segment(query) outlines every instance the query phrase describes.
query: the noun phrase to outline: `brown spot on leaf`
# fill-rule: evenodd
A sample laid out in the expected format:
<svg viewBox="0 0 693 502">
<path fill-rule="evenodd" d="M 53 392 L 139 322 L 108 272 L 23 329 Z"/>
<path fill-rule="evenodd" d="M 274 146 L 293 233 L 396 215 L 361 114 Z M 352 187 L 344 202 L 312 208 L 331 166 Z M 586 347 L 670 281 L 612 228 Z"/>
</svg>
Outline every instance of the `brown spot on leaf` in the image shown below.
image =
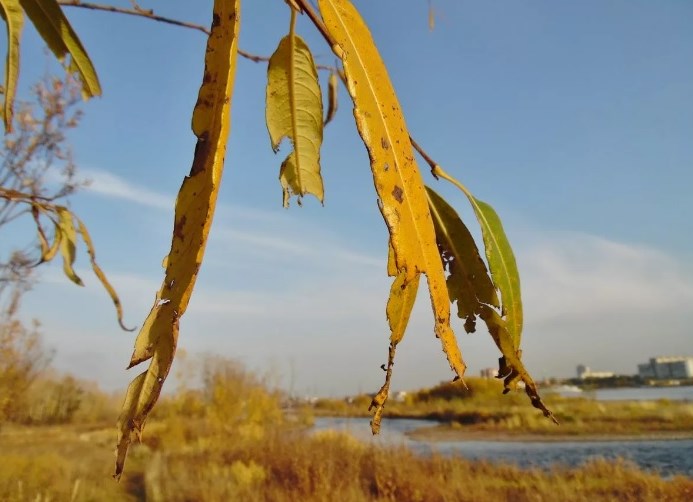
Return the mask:
<svg viewBox="0 0 693 502">
<path fill-rule="evenodd" d="M 176 222 L 174 228 L 174 236 L 182 240 L 184 240 L 184 227 L 186 223 L 187 219 L 186 215 L 184 215 L 177 221 Z"/>
<path fill-rule="evenodd" d="M 387 139 L 383 137 L 382 139 L 381 137 L 381 145 L 383 149 L 388 150 L 390 147 L 390 145 Z"/>
<path fill-rule="evenodd" d="M 403 193 L 404 195 L 402 188 L 398 186 L 395 186 L 392 192 L 393 197 L 398 201 L 396 202 L 402 203 L 403 201 Z"/>
</svg>

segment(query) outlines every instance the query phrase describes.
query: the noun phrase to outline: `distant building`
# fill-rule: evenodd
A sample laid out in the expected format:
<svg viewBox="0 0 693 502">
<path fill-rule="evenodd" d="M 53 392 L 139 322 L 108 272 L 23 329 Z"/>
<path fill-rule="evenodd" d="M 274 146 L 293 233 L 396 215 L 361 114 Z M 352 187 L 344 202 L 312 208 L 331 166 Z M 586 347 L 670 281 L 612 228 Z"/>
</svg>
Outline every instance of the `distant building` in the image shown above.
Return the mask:
<svg viewBox="0 0 693 502">
<path fill-rule="evenodd" d="M 589 366 L 582 365 L 578 365 L 576 369 L 578 378 L 580 379 L 595 378 L 593 379 L 606 378 L 610 378 L 614 376 L 614 372 L 600 371 L 592 371 Z"/>
<path fill-rule="evenodd" d="M 582 364 L 577 366 L 576 371 L 577 369 L 577 376 L 579 379 L 583 379 L 585 374 L 590 372 L 590 368 Z"/>
<path fill-rule="evenodd" d="M 641 378 L 648 379 L 686 379 L 693 378 L 693 357 L 684 357 L 680 356 L 666 357 L 661 356 L 650 358 L 649 362 L 638 365 L 638 374 Z"/>
</svg>

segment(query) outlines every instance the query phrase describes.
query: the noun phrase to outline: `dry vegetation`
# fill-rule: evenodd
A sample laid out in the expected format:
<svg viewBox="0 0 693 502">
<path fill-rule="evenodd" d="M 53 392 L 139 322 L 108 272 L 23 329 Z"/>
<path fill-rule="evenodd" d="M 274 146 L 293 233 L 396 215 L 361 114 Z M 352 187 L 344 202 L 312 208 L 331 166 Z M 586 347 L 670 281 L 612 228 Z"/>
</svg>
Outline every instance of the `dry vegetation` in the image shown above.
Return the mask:
<svg viewBox="0 0 693 502">
<path fill-rule="evenodd" d="M 40 422 L 53 425 L 23 425 L 6 421 L 0 431 L 0 500 L 13 502 L 26 500 L 115 501 L 142 500 L 165 501 L 335 501 L 380 500 L 384 501 L 505 500 L 693 500 L 693 479 L 682 477 L 665 479 L 624 462 L 594 461 L 577 469 L 557 468 L 548 471 L 437 456 L 421 457 L 404 448 L 380 448 L 367 445 L 345 434 L 330 432 L 311 434 L 305 430 L 311 416 L 294 413 L 290 418 L 281 410 L 281 394 L 268 390 L 264 380 L 248 373 L 240 364 L 217 358 L 206 358 L 202 364 L 188 366 L 187 379 L 200 382 L 198 389 L 182 388 L 164 400 L 147 427 L 143 443 L 132 449 L 128 467 L 119 484 L 111 478 L 115 437 L 113 426 L 118 402 L 97 392 L 72 379 L 69 388 L 79 388 L 80 403 L 69 418 L 64 413 Z M 33 417 L 51 416 L 44 411 L 53 407 L 33 406 L 44 410 Z M 36 379 L 39 389 L 52 378 Z M 66 379 L 53 376 L 56 386 Z"/>
<path fill-rule="evenodd" d="M 459 383 L 446 383 L 410 394 L 400 401 L 389 400 L 384 417 L 425 418 L 439 421 L 451 429 L 466 433 L 500 433 L 508 435 L 537 434 L 555 436 L 643 435 L 671 434 L 693 437 L 693 403 L 663 400 L 655 401 L 623 401 L 605 402 L 587 398 L 569 398 L 548 394 L 545 400 L 560 422 L 558 427 L 543 417 L 541 413 L 527 405 L 524 393 L 520 391 L 506 395 L 502 395 L 502 383 L 496 380 L 472 378 L 466 380 L 468 390 Z M 350 401 L 323 399 L 316 404 L 316 413 L 326 415 L 366 416 L 370 396 L 362 396 Z"/>
</svg>

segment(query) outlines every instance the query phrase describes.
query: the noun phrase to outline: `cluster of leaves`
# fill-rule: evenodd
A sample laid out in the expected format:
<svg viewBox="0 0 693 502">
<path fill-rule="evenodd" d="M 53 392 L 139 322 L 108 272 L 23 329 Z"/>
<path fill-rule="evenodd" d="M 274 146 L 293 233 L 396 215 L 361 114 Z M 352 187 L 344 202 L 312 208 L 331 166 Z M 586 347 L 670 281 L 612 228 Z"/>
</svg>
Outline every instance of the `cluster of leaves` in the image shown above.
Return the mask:
<svg viewBox="0 0 693 502">
<path fill-rule="evenodd" d="M 7 264 L 0 263 L 3 279 L 8 271 L 7 283 L 15 282 L 23 274 L 27 278 L 29 269 L 52 260 L 60 253 L 65 274 L 73 283 L 84 284 L 73 268 L 79 236 L 83 240 L 89 254 L 93 271 L 114 301 L 120 326 L 124 329 L 119 298 L 95 260 L 95 250 L 85 224 L 67 206 L 56 203 L 79 188 L 70 151 L 64 147 L 66 131 L 77 126 L 81 112 L 73 110 L 80 93 L 84 99 L 101 93 L 97 75 L 87 54 L 56 0 L 0 0 L 0 14 L 6 22 L 8 41 L 4 93 L 3 116 L 6 133 L 0 168 L 0 227 L 22 216 L 31 214 L 36 226 L 39 257 L 34 259 L 31 251 L 22 250 L 15 252 Z M 15 115 L 15 98 L 20 62 L 20 43 L 25 17 L 28 17 L 53 54 L 66 66 L 67 74 L 65 79 L 46 79 L 34 87 L 34 94 L 41 113 L 36 113 L 30 104 L 22 103 Z M 58 163 L 63 164 L 58 190 L 49 190 L 46 175 Z"/>
<path fill-rule="evenodd" d="M 78 75 L 82 85 L 82 94 L 85 99 L 102 94 L 100 84 L 95 70 L 83 46 L 64 14 L 57 0 L 0 0 L 0 13 L 6 24 L 8 45 L 7 60 L 5 70 L 4 103 L 3 116 L 6 131 L 11 131 L 13 126 L 14 103 L 20 66 L 20 44 L 25 18 L 27 16 L 52 52 L 61 62 L 65 62 L 69 72 Z"/>
<path fill-rule="evenodd" d="M 286 137 L 294 148 L 281 164 L 280 173 L 284 206 L 295 195 L 299 203 L 308 193 L 323 201 L 324 188 L 320 170 L 320 151 L 324 126 L 336 113 L 338 78 L 344 83 L 353 102 L 356 126 L 368 152 L 379 205 L 389 233 L 387 273 L 394 278 L 386 309 L 391 331 L 385 383 L 370 405 L 374 408 L 373 433 L 377 432 L 389 390 L 396 349 L 404 334 L 417 294 L 422 274 L 426 278 L 434 320 L 434 331 L 458 380 L 463 377 L 466 367 L 451 324 L 451 305 L 455 303 L 466 332 L 475 331 L 477 319 L 482 319 L 501 352 L 500 369 L 506 392 L 522 381 L 533 405 L 552 418 L 521 360 L 520 342 L 523 321 L 519 277 L 513 254 L 496 212 L 443 170 L 411 139 L 390 78 L 365 22 L 349 0 L 318 0 L 319 15 L 307 0 L 285 0 L 290 10 L 289 31 L 269 60 L 266 99 L 266 121 L 274 151 Z M 121 474 L 130 442 L 139 437 L 170 370 L 177 344 L 179 320 L 186 310 L 202 260 L 216 202 L 224 161 L 238 48 L 239 0 L 215 0 L 202 82 L 191 123 L 197 142 L 191 169 L 178 194 L 171 248 L 165 263 L 165 278 L 136 340 L 130 367 L 151 359 L 149 367 L 131 382 L 118 424 L 119 431 L 116 476 Z M 71 68 L 79 73 L 88 95 L 98 93 L 98 83 L 85 53 L 71 30 L 62 30 L 55 38 L 49 28 L 65 21 L 56 0 L 1 0 L 11 40 L 5 106 L 5 119 L 11 121 L 11 101 L 18 63 L 18 28 L 23 8 L 58 57 L 71 53 Z M 448 180 L 460 189 L 471 204 L 481 228 L 488 269 L 470 233 L 452 206 L 425 184 L 415 158 L 416 149 L 430 166 L 433 178 Z M 333 70 L 328 79 L 328 110 L 325 118 L 317 68 L 307 44 L 295 33 L 296 16 L 306 13 L 339 59 L 342 67 Z M 54 242 L 45 241 L 44 260 L 57 245 L 62 251 L 67 274 L 73 279 L 75 221 L 93 256 L 88 236 L 80 221 L 56 208 Z M 49 210 L 31 199 L 32 211 L 49 218 Z"/>
</svg>

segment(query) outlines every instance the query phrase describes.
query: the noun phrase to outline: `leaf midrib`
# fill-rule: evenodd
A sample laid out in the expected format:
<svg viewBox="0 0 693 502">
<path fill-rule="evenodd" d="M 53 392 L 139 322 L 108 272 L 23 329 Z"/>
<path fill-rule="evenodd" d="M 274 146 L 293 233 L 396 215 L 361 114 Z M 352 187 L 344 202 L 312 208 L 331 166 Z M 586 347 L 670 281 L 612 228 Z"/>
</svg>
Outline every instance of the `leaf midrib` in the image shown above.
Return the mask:
<svg viewBox="0 0 693 502">
<path fill-rule="evenodd" d="M 501 262 L 504 274 L 500 275 L 506 277 L 509 284 L 511 281 L 508 272 L 509 268 L 503 254 L 500 251 L 501 247 L 496 238 L 491 226 L 479 206 L 474 196 L 469 191 L 465 190 L 463 191 L 470 201 L 477 215 L 478 219 L 482 220 L 485 227 L 489 229 L 488 235 L 493 242 L 496 250 L 496 254 Z M 513 312 L 512 316 L 513 322 L 513 328 L 516 333 L 517 341 L 519 347 L 519 341 L 521 334 L 521 330 L 517 329 L 517 325 L 516 306 L 515 295 L 512 287 L 508 288 L 509 304 Z M 505 306 L 506 303 L 502 300 L 501 306 Z"/>
<path fill-rule="evenodd" d="M 407 186 L 401 174 L 400 165 L 404 163 L 400 159 L 391 134 L 386 120 L 379 105 L 380 101 L 374 87 L 368 72 L 365 70 L 366 66 L 362 57 L 338 9 L 330 1 L 330 5 L 336 14 L 336 16 L 343 28 L 343 30 L 349 40 L 358 60 L 358 64 L 364 69 L 364 74 L 368 83 L 368 87 L 375 98 L 378 112 L 384 127 L 389 145 L 395 158 L 395 165 L 398 176 L 406 196 L 406 205 L 410 214 L 410 219 L 416 231 L 417 239 L 420 244 L 422 240 L 420 230 L 412 208 L 410 202 L 410 194 Z M 426 266 L 426 273 L 430 281 L 431 276 L 429 273 L 429 260 L 427 254 L 423 252 L 423 246 L 419 245 L 422 250 L 421 254 Z"/>
<path fill-rule="evenodd" d="M 297 120 L 296 91 L 295 89 L 296 83 L 295 75 L 296 71 L 296 37 L 295 33 L 296 11 L 291 7 L 291 15 L 289 37 L 289 93 L 289 98 L 291 110 L 290 116 L 291 120 L 292 135 L 294 150 L 296 170 L 297 185 L 303 193 L 302 186 L 303 186 L 301 172 L 300 142 Z M 300 193 L 301 196 L 305 194 Z"/>
</svg>

